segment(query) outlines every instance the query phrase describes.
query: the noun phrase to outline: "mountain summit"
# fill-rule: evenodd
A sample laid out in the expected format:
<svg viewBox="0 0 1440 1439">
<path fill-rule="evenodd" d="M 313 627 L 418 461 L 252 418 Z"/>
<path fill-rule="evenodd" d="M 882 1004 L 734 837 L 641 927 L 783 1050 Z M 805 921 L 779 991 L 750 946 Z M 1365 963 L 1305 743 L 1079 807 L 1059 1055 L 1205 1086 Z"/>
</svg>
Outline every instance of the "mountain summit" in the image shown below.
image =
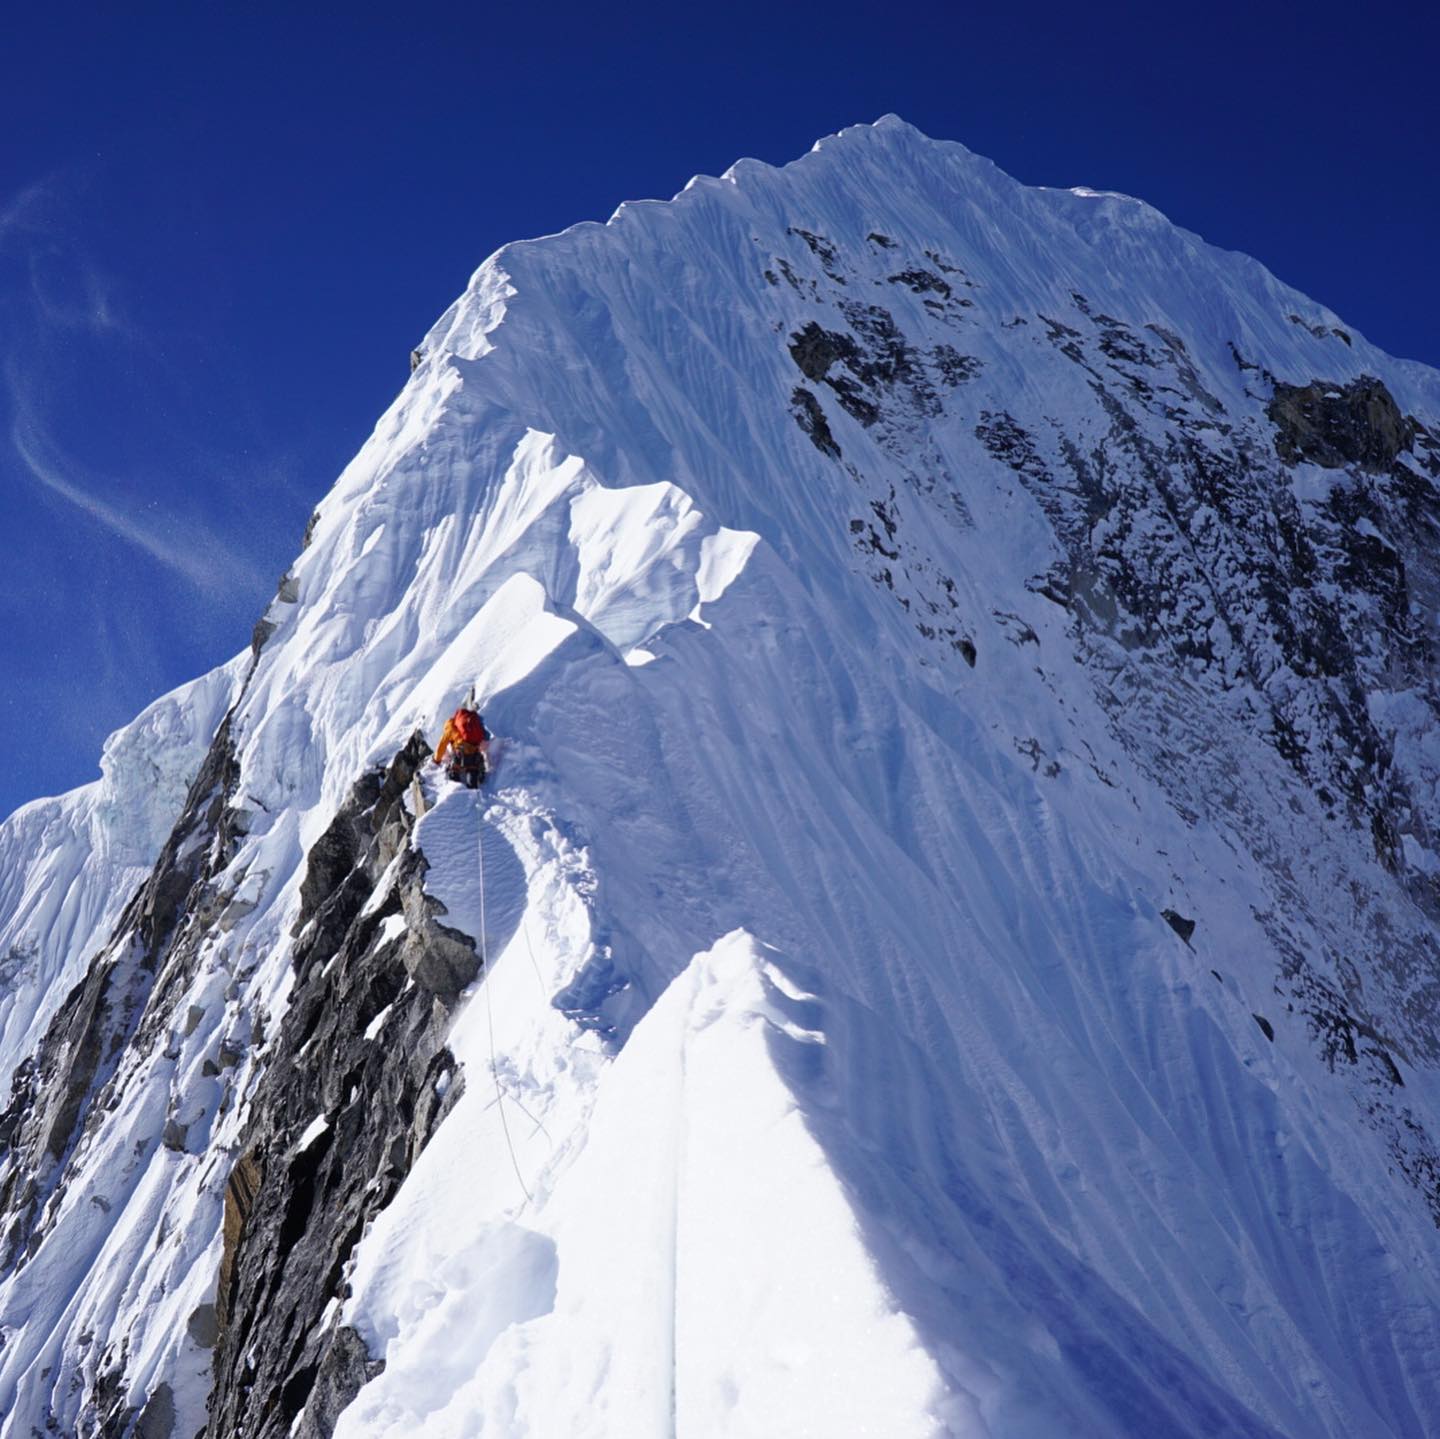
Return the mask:
<svg viewBox="0 0 1440 1439">
<path fill-rule="evenodd" d="M 99 783 L 16 812 L 0 839 L 0 1405 L 2 1439 L 50 1433 L 124 1439 L 774 1438 L 1397 1438 L 1440 1434 L 1440 737 L 1440 373 L 1385 356 L 1333 313 L 1124 195 L 1022 187 L 986 161 L 891 118 L 841 132 L 779 170 L 752 161 L 611 218 L 497 251 L 417 348 L 410 381 L 323 501 L 246 654 L 158 703 L 109 742 Z M 482 698 L 494 772 L 473 794 L 427 763 L 444 719 L 472 686 Z"/>
</svg>

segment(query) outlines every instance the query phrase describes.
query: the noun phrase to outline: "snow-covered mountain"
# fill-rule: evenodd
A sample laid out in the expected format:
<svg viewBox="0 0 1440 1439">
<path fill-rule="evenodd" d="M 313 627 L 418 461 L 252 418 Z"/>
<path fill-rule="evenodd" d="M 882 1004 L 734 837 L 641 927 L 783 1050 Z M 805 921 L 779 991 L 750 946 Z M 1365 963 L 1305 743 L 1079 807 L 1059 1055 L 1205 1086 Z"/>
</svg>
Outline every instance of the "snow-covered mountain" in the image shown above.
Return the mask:
<svg viewBox="0 0 1440 1439">
<path fill-rule="evenodd" d="M 1440 1436 L 1440 785 L 1436 645 L 1440 582 L 1440 373 L 1386 356 L 1329 311 L 1123 195 L 1024 188 L 978 157 L 890 118 L 840 133 L 780 170 L 748 161 L 675 197 L 496 253 L 419 347 L 411 380 L 324 501 L 247 654 L 160 702 L 112 741 L 98 785 L 22 809 L 0 829 L 0 1050 L 12 1097 L 0 1129 L 0 1436 L 677 1439 Z M 497 739 L 497 773 L 477 797 L 425 763 L 441 721 L 473 682 Z"/>
</svg>

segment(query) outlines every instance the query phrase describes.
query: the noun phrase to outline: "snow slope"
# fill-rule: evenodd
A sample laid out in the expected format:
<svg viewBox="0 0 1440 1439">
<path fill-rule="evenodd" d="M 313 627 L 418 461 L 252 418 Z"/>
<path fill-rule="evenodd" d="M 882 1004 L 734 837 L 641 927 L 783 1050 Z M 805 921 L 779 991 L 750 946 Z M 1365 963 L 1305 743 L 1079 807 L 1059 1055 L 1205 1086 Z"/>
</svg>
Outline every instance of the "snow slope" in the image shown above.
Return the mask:
<svg viewBox="0 0 1440 1439">
<path fill-rule="evenodd" d="M 7 1087 L 13 1070 L 35 1047 L 53 1013 L 112 930 L 124 904 L 147 875 L 182 808 L 191 781 L 223 715 L 238 692 L 244 666 L 240 658 L 158 700 L 107 741 L 101 759 L 102 779 L 60 798 L 36 801 L 19 809 L 0 826 L 0 1050 L 0 1085 Z"/>
<path fill-rule="evenodd" d="M 227 914 L 135 1035 L 0 1299 L 0 1435 L 99 1431 L 103 1392 L 183 1436 L 205 1424 L 206 1320 L 220 1254 L 224 1189 L 289 996 L 306 861 L 356 783 L 477 685 L 500 746 L 494 781 L 476 797 L 429 776 L 414 831 L 430 894 L 487 958 L 450 1031 L 464 1091 L 345 1265 L 323 1322 L 352 1325 L 383 1366 L 339 1418 L 339 1436 L 662 1436 L 1418 1436 L 1440 1433 L 1440 1297 L 1429 1139 L 1436 1129 L 1433 696 L 1423 661 L 1437 621 L 1422 565 L 1405 595 L 1413 653 L 1363 638 L 1368 580 L 1309 582 L 1353 633 L 1343 658 L 1300 663 L 1304 626 L 1244 548 L 1259 531 L 1227 521 L 1221 483 L 1204 506 L 1156 499 L 1155 471 L 1211 474 L 1321 538 L 1332 493 L 1365 492 L 1360 469 L 1282 464 L 1267 407 L 1277 385 L 1380 377 L 1404 416 L 1440 420 L 1440 375 L 1387 357 L 1246 258 L 1215 251 L 1127 197 L 1023 188 L 981 159 L 890 118 L 831 137 L 782 170 L 747 161 L 675 198 L 498 252 L 424 341 L 419 369 L 319 509 L 233 715 L 235 840 L 216 879 Z M 31 988 L 12 1000 L 18 1055 L 49 1020 Z M 76 964 L 117 912 L 96 908 L 60 949 Z M 82 814 L 75 798 L 12 818 L 5 843 L 33 848 L 34 814 Z M 202 733 L 220 714 L 214 686 L 177 702 Z M 1098 562 L 1074 561 L 1073 494 Z M 1366 685 L 1363 742 L 1342 680 Z M 1422 498 L 1424 431 L 1403 447 Z M 302 1153 L 336 1118 L 322 1112 L 294 1143 Z M 319 1423 L 302 1391 L 293 1424 Z"/>
</svg>

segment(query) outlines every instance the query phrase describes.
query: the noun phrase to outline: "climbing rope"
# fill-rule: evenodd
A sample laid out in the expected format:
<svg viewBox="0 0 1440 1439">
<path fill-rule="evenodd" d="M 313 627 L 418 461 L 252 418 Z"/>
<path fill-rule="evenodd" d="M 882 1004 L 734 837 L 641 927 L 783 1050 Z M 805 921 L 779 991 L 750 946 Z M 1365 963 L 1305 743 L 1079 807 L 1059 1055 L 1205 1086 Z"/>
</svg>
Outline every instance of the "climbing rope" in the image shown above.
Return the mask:
<svg viewBox="0 0 1440 1439">
<path fill-rule="evenodd" d="M 529 934 L 528 917 L 529 905 L 525 915 L 522 919 L 521 928 L 530 962 L 541 995 L 542 1003 L 548 1005 L 550 1001 L 550 996 L 546 987 L 537 962 Z"/>
<path fill-rule="evenodd" d="M 533 1197 L 522 1176 L 509 1128 L 504 1105 L 504 1091 L 500 1079 L 496 1057 L 493 1016 L 493 1002 L 490 983 L 488 930 L 486 918 L 485 875 L 483 848 L 484 824 L 480 801 L 477 796 L 476 808 L 477 822 L 477 858 L 478 862 L 482 973 L 482 980 L 486 1001 L 491 1068 L 496 1092 L 496 1101 L 502 1128 L 515 1176 L 528 1204 Z"/>
<path fill-rule="evenodd" d="M 533 1196 L 524 1179 L 518 1160 L 506 1113 L 506 1089 L 500 1078 L 495 1042 L 493 1004 L 489 968 L 489 935 L 486 908 L 486 887 L 484 853 L 484 824 L 480 798 L 477 794 L 476 805 L 477 827 L 477 866 L 479 883 L 480 943 L 492 1080 L 495 1087 L 495 1100 L 513 1171 L 527 1204 L 533 1202 Z M 523 918 L 521 927 L 529 960 L 543 999 L 548 1002 L 548 996 L 530 938 L 528 924 Z M 544 1125 L 513 1093 L 509 1099 L 521 1113 L 535 1125 L 535 1131 L 550 1137 Z M 612 1055 L 575 1044 L 572 1039 L 571 1047 L 583 1053 L 592 1054 L 601 1059 L 611 1059 Z"/>
</svg>

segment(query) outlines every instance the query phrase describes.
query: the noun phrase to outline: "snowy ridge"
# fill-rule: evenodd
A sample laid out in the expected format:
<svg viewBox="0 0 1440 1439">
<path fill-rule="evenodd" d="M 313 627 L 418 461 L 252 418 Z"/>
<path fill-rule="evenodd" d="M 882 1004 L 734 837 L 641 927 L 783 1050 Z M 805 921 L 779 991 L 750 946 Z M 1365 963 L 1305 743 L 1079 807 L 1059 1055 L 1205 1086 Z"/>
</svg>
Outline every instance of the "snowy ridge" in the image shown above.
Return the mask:
<svg viewBox="0 0 1440 1439">
<path fill-rule="evenodd" d="M 26 1212 L 18 1149 L 0 1186 L 26 1244 L 0 1281 L 0 1434 L 197 1432 L 214 1372 L 246 1403 L 242 1321 L 252 1350 L 360 1338 L 344 1385 L 309 1357 L 254 1410 L 256 1435 L 769 1436 L 1418 1436 L 1440 1432 L 1436 982 L 1435 564 L 1440 375 L 1384 356 L 1324 309 L 1123 196 L 1026 189 L 959 146 L 930 141 L 894 118 L 843 132 L 779 171 L 747 161 L 675 198 L 498 252 L 424 341 L 419 369 L 330 494 L 262 627 L 264 642 L 186 818 L 206 861 L 147 980 L 113 1078 L 86 1103 L 47 1197 Z M 272 1337 L 258 1315 L 216 1319 L 217 1271 L 246 1245 L 233 1175 L 307 1194 L 286 1231 L 314 1230 L 312 1177 L 366 1100 L 339 1075 L 316 1108 L 269 1132 L 261 1111 L 280 1071 L 313 1062 L 286 1027 L 327 912 L 319 881 L 357 787 L 475 684 L 500 743 L 496 776 L 477 798 L 428 775 L 406 790 L 406 833 L 349 928 L 382 958 L 417 929 L 405 858 L 418 853 L 440 923 L 475 941 L 486 970 L 455 1006 L 438 1124 L 342 1253 L 311 1330 Z M 179 698 L 188 763 L 229 704 L 220 682 Z M 10 995 L 18 1056 L 51 1021 L 35 983 Z M 352 1024 L 371 1047 L 423 981 L 418 972 Z M 75 798 L 21 811 L 0 835 L 33 848 L 38 815 L 86 813 Z M 53 942 L 80 966 L 118 905 Z M 5 889 L 5 935 L 39 911 Z M 36 858 L 37 896 L 74 840 Z"/>
<path fill-rule="evenodd" d="M 923 1427 L 945 1387 L 907 1320 L 897 1314 L 864 1248 L 848 1201 L 795 1104 L 794 1083 L 817 1090 L 807 1052 L 828 1038 L 812 1029 L 814 997 L 793 993 L 750 938 L 737 931 L 691 964 L 657 1004 L 603 1083 L 584 1149 L 545 1201 L 566 1217 L 555 1236 L 514 1223 L 485 1234 L 483 1248 L 453 1243 L 469 1227 L 461 1213 L 439 1224 L 429 1201 L 488 1180 L 462 1142 L 481 1120 L 450 1126 L 423 1159 L 412 1190 L 423 1208 L 387 1212 L 356 1272 L 356 1303 L 378 1348 L 414 1325 L 441 1346 L 458 1331 L 473 1341 L 453 1358 L 459 1397 L 442 1419 L 444 1433 L 504 1432 L 522 1411 L 534 1433 L 566 1427 L 589 1407 L 588 1433 L 714 1431 L 718 1415 L 728 1433 L 768 1433 L 776 1413 L 806 1413 L 815 1432 L 888 1433 Z M 433 1402 L 434 1370 L 418 1349 L 407 1350 L 342 1419 L 339 1434 L 398 1434 Z M 406 1227 L 427 1250 L 424 1269 L 368 1266 Z M 616 1314 L 633 1315 L 644 1327 L 616 1326 Z"/>
</svg>

